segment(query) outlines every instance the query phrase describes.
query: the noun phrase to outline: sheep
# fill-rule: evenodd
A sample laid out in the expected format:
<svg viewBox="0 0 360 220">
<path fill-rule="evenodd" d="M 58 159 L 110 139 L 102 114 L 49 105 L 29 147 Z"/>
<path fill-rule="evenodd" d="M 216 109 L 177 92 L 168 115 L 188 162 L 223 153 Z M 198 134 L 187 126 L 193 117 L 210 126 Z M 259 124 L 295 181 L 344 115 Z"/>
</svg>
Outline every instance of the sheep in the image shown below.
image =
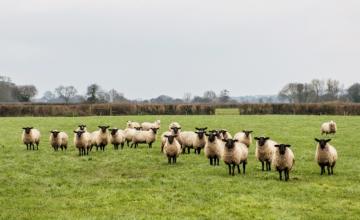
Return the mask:
<svg viewBox="0 0 360 220">
<path fill-rule="evenodd" d="M 221 140 L 226 139 L 231 139 L 232 137 L 232 135 L 225 129 L 220 129 L 219 132 L 220 138 Z"/>
<path fill-rule="evenodd" d="M 207 140 L 204 149 L 205 156 L 209 159 L 210 163 L 210 165 L 217 166 L 219 165 L 219 159 L 221 158 L 223 150 L 223 146 L 221 140 L 218 139 L 217 136 L 218 133 L 216 131 L 214 132 L 210 132 L 204 135 L 208 136 L 207 137 Z"/>
<path fill-rule="evenodd" d="M 124 131 L 117 128 L 111 128 L 113 129 L 109 129 L 110 133 L 110 140 L 111 144 L 113 144 L 115 150 L 117 150 L 119 149 L 119 145 L 121 145 L 121 149 L 123 149 L 125 142 L 125 136 Z"/>
<path fill-rule="evenodd" d="M 266 171 L 271 171 L 271 165 L 275 148 L 276 142 L 272 140 L 271 141 L 269 137 L 255 137 L 256 142 L 256 146 L 255 155 L 256 159 L 260 161 L 262 165 L 262 171 L 264 171 L 264 162 L 266 166 Z"/>
<path fill-rule="evenodd" d="M 150 122 L 145 122 L 141 123 L 142 130 L 147 131 L 151 129 L 152 127 L 160 129 L 160 125 L 161 121 L 160 120 L 156 120 L 156 121 L 152 123 Z"/>
<path fill-rule="evenodd" d="M 176 138 L 180 145 L 180 143 L 178 135 L 180 133 L 181 129 L 181 127 L 179 127 L 173 126 L 175 127 L 171 127 L 170 131 L 168 131 L 164 132 L 161 136 L 161 152 L 163 152 L 163 149 L 167 139 L 165 136 L 168 135 L 176 135 Z"/>
<path fill-rule="evenodd" d="M 172 163 L 176 163 L 177 157 L 180 155 L 181 151 L 181 146 L 177 140 L 176 137 L 178 135 L 165 135 L 166 141 L 164 146 L 163 153 L 167 156 L 168 160 L 168 162 L 170 165 L 172 160 Z"/>
<path fill-rule="evenodd" d="M 100 149 L 100 150 L 104 151 L 106 146 L 109 142 L 110 137 L 109 136 L 109 132 L 106 130 L 110 127 L 108 126 L 98 126 L 99 130 L 95 131 L 91 133 L 91 146 L 90 151 L 91 151 L 93 146 L 97 147 L 96 148 L 97 151 L 98 149 L 99 147 Z"/>
<path fill-rule="evenodd" d="M 140 123 L 131 121 L 128 121 L 127 124 L 127 128 L 137 128 L 141 127 Z"/>
<path fill-rule="evenodd" d="M 180 144 L 181 144 L 183 153 L 187 152 L 186 151 L 187 148 L 188 152 L 189 154 L 190 152 L 190 148 L 193 148 L 196 155 L 201 153 L 201 149 L 205 147 L 206 141 L 205 135 L 207 127 L 204 128 L 194 128 L 198 131 L 192 132 L 194 131 L 188 131 L 180 132 L 179 136 Z"/>
<path fill-rule="evenodd" d="M 91 147 L 91 135 L 89 132 L 82 130 L 74 130 L 74 144 L 77 149 L 78 147 L 79 152 L 79 156 L 83 156 L 88 155 Z"/>
<path fill-rule="evenodd" d="M 139 127 L 131 128 L 127 128 L 124 130 L 125 142 L 126 140 L 127 147 L 129 147 L 129 143 L 132 141 L 133 137 L 137 131 L 141 130 L 141 129 L 140 125 Z"/>
<path fill-rule="evenodd" d="M 180 130 L 181 130 L 181 125 L 177 122 L 171 122 L 169 126 L 169 130 L 167 131 L 172 131 L 172 128 L 176 127 L 177 128 Z"/>
<path fill-rule="evenodd" d="M 230 139 L 224 139 L 221 141 L 225 142 L 225 146 L 223 152 L 222 158 L 224 162 L 228 165 L 229 171 L 229 175 L 235 175 L 235 166 L 237 166 L 238 171 L 239 175 L 241 172 L 240 168 L 240 164 L 243 164 L 243 173 L 245 176 L 248 153 L 248 149 L 246 145 L 242 143 L 238 142 L 238 140 L 229 138 Z"/>
<path fill-rule="evenodd" d="M 156 136 L 158 128 L 154 128 L 154 127 L 147 131 L 141 131 L 141 130 L 136 132 L 133 137 L 132 140 L 131 149 L 134 145 L 134 148 L 138 148 L 137 147 L 139 143 L 144 143 L 148 144 L 148 147 L 151 148 L 152 148 L 152 143 L 156 141 Z"/>
<path fill-rule="evenodd" d="M 279 178 L 281 182 L 282 178 L 282 172 L 284 172 L 285 177 L 285 181 L 289 181 L 289 173 L 293 167 L 295 162 L 294 154 L 290 148 L 291 145 L 287 144 L 277 144 L 273 146 L 275 146 L 275 150 L 273 156 L 272 162 L 274 167 L 279 173 Z"/>
<path fill-rule="evenodd" d="M 337 126 L 335 122 L 333 121 L 329 121 L 331 122 L 326 122 L 321 125 L 321 130 L 320 128 L 321 134 L 322 136 L 325 132 L 326 135 L 331 134 L 335 134 L 337 130 Z"/>
<path fill-rule="evenodd" d="M 87 130 L 86 125 L 85 124 L 82 124 L 78 125 L 77 131 L 78 130 L 88 131 Z"/>
<path fill-rule="evenodd" d="M 252 138 L 251 133 L 254 131 L 246 130 L 241 131 L 243 132 L 239 132 L 234 135 L 234 139 L 240 140 L 238 141 L 242 143 L 243 143 L 249 148 L 252 143 Z"/>
<path fill-rule="evenodd" d="M 315 158 L 316 162 L 317 162 L 321 169 L 321 173 L 319 174 L 323 175 L 325 172 L 325 167 L 327 167 L 328 175 L 333 175 L 333 169 L 335 166 L 338 157 L 336 149 L 331 145 L 327 142 L 331 142 L 331 139 L 319 139 L 315 138 L 315 141 L 318 142 L 316 149 Z"/>
<path fill-rule="evenodd" d="M 33 151 L 34 149 L 35 151 L 35 143 L 36 145 L 36 150 L 38 150 L 38 147 L 40 143 L 40 138 L 41 136 L 40 131 L 32 127 L 23 127 L 23 131 L 24 130 L 22 134 L 22 142 L 26 145 L 27 149 L 27 150 L 31 150 L 31 146 Z"/>
<path fill-rule="evenodd" d="M 55 130 L 51 130 L 53 131 L 50 131 L 50 136 L 49 140 L 51 145 L 54 149 L 57 152 L 60 147 L 62 151 L 67 149 L 68 141 L 68 135 L 64 132 L 59 131 Z"/>
</svg>

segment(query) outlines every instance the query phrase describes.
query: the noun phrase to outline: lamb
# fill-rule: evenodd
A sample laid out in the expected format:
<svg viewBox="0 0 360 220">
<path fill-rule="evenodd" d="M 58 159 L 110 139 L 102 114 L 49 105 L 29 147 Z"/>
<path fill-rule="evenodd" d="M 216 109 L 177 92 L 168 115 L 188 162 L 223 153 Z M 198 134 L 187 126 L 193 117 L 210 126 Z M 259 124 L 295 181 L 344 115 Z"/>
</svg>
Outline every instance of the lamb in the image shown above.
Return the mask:
<svg viewBox="0 0 360 220">
<path fill-rule="evenodd" d="M 56 130 L 52 130 L 51 132 L 50 130 L 50 138 L 49 138 L 51 146 L 53 147 L 55 151 L 58 151 L 59 148 L 61 148 L 61 150 L 65 150 L 67 149 L 68 141 L 68 136 L 65 132 L 61 132 Z"/>
<path fill-rule="evenodd" d="M 206 141 L 205 135 L 207 127 L 203 128 L 194 128 L 198 131 L 195 132 L 189 131 L 180 132 L 179 137 L 179 139 L 182 147 L 183 153 L 185 153 L 187 148 L 188 152 L 189 154 L 190 152 L 190 148 L 192 148 L 195 150 L 195 154 L 199 154 L 201 153 L 201 149 L 205 147 Z"/>
<path fill-rule="evenodd" d="M 207 141 L 205 145 L 204 150 L 205 156 L 209 159 L 210 163 L 210 165 L 217 166 L 219 165 L 219 159 L 221 158 L 223 150 L 223 146 L 220 142 L 222 141 L 218 139 L 217 136 L 218 133 L 216 131 L 214 132 L 210 132 L 204 135 L 208 136 L 207 137 Z"/>
<path fill-rule="evenodd" d="M 156 120 L 156 121 L 152 123 L 150 122 L 145 122 L 141 123 L 142 130 L 147 131 L 151 129 L 152 128 L 156 128 L 160 129 L 160 125 L 161 121 L 160 120 Z"/>
<path fill-rule="evenodd" d="M 328 175 L 333 175 L 333 169 L 335 166 L 338 157 L 336 149 L 331 145 L 327 142 L 331 142 L 331 139 L 319 139 L 315 138 L 315 141 L 318 142 L 316 149 L 315 158 L 321 169 L 321 173 L 319 174 L 323 175 L 325 172 L 325 167 L 327 167 Z"/>
<path fill-rule="evenodd" d="M 22 134 L 22 142 L 26 145 L 27 149 L 27 150 L 31 150 L 31 146 L 33 151 L 34 149 L 35 151 L 35 143 L 36 145 L 36 150 L 38 150 L 38 147 L 40 143 L 40 139 L 41 135 L 40 136 L 40 131 L 32 127 L 23 127 L 23 131 L 24 130 Z"/>
<path fill-rule="evenodd" d="M 225 129 L 220 129 L 219 132 L 220 138 L 221 140 L 226 139 L 231 139 L 232 137 L 232 135 Z"/>
<path fill-rule="evenodd" d="M 173 126 L 175 127 L 171 127 L 170 131 L 168 131 L 164 132 L 161 136 L 161 152 L 163 152 L 163 149 L 167 139 L 165 136 L 168 135 L 168 136 L 171 135 L 176 135 L 176 138 L 180 145 L 178 134 L 180 133 L 181 129 L 181 127 L 179 127 Z"/>
<path fill-rule="evenodd" d="M 238 141 L 242 143 L 243 143 L 249 148 L 252 143 L 252 138 L 251 133 L 254 131 L 246 130 L 241 131 L 243 132 L 239 132 L 234 135 L 234 139 L 240 140 Z"/>
<path fill-rule="evenodd" d="M 329 121 L 331 122 L 326 122 L 321 125 L 321 129 L 320 129 L 322 136 L 325 132 L 326 135 L 331 134 L 335 134 L 337 130 L 337 126 L 335 122 L 333 121 Z"/>
<path fill-rule="evenodd" d="M 291 149 L 290 148 L 291 145 L 287 144 L 276 144 L 274 153 L 272 161 L 274 167 L 279 173 L 280 182 L 282 179 L 282 172 L 284 172 L 285 177 L 285 181 L 289 181 L 289 173 L 292 168 L 293 168 L 295 161 L 294 155 Z"/>
<path fill-rule="evenodd" d="M 166 141 L 164 146 L 163 153 L 167 156 L 168 160 L 168 162 L 170 165 L 172 160 L 172 163 L 176 163 L 177 157 L 180 155 L 181 151 L 181 147 L 179 143 L 176 139 L 176 136 L 178 135 L 165 135 Z"/>
<path fill-rule="evenodd" d="M 110 140 L 111 144 L 113 144 L 115 150 L 117 150 L 119 149 L 119 145 L 121 145 L 121 149 L 123 149 L 125 142 L 125 136 L 124 131 L 117 128 L 111 128 L 113 129 L 109 129 L 110 133 Z"/>
<path fill-rule="evenodd" d="M 77 149 L 78 147 L 79 152 L 79 156 L 83 156 L 88 155 L 91 145 L 91 135 L 89 132 L 82 130 L 74 130 L 73 132 L 75 133 L 74 138 L 74 144 Z"/>
<path fill-rule="evenodd" d="M 137 128 L 141 127 L 140 123 L 131 121 L 128 121 L 127 124 L 127 128 Z"/>
<path fill-rule="evenodd" d="M 132 141 L 133 137 L 135 134 L 135 133 L 141 129 L 140 125 L 139 127 L 133 128 L 127 128 L 124 130 L 124 134 L 127 145 L 129 148 L 129 143 Z"/>
<path fill-rule="evenodd" d="M 255 155 L 256 159 L 260 161 L 262 165 L 262 171 L 264 171 L 264 162 L 266 166 L 266 171 L 271 171 L 271 165 L 275 148 L 276 142 L 272 140 L 271 141 L 269 137 L 255 137 L 256 142 L 256 146 Z"/>
<path fill-rule="evenodd" d="M 136 132 L 133 137 L 132 140 L 131 149 L 134 145 L 134 148 L 138 148 L 137 147 L 139 143 L 144 143 L 148 144 L 149 148 L 152 148 L 152 143 L 156 141 L 156 136 L 158 128 L 154 128 L 154 127 L 147 131 L 141 131 L 141 130 Z"/>
<path fill-rule="evenodd" d="M 99 147 L 100 149 L 100 150 L 104 151 L 106 146 L 110 141 L 109 132 L 106 130 L 110 127 L 108 126 L 98 126 L 99 130 L 95 131 L 91 133 L 91 146 L 90 151 L 91 151 L 93 146 L 96 146 L 96 149 L 97 151 Z"/>
<path fill-rule="evenodd" d="M 225 146 L 223 152 L 222 158 L 224 162 L 228 165 L 229 171 L 229 175 L 235 175 L 235 166 L 237 166 L 238 171 L 239 175 L 241 172 L 240 168 L 240 164 L 243 164 L 243 174 L 245 174 L 247 161 L 248 153 L 248 149 L 246 145 L 242 143 L 240 143 L 237 139 L 233 139 L 229 138 L 230 139 L 223 139 L 223 142 L 225 142 Z"/>
</svg>

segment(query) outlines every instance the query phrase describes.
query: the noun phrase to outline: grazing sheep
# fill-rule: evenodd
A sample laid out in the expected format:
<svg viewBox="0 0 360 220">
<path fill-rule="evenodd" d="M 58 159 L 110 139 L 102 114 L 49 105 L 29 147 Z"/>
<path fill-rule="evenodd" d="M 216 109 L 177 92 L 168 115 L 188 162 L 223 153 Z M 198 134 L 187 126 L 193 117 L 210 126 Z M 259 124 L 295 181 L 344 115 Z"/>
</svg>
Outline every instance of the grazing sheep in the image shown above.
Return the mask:
<svg viewBox="0 0 360 220">
<path fill-rule="evenodd" d="M 338 157 L 336 149 L 331 145 L 327 142 L 331 142 L 331 139 L 319 139 L 315 138 L 315 141 L 318 142 L 316 149 L 315 158 L 321 169 L 321 173 L 319 174 L 323 175 L 325 172 L 325 167 L 327 167 L 328 175 L 333 175 L 333 169 L 335 166 Z"/>
<path fill-rule="evenodd" d="M 175 127 L 171 127 L 170 131 L 168 131 L 164 132 L 161 136 L 161 152 L 163 152 L 163 149 L 167 139 L 165 136 L 168 135 L 176 135 L 176 138 L 179 143 L 180 143 L 178 135 L 180 133 L 181 129 L 181 127 L 179 127 L 173 126 Z"/>
<path fill-rule="evenodd" d="M 281 181 L 282 179 L 282 172 L 284 172 L 285 177 L 285 181 L 289 181 L 289 173 L 293 166 L 295 162 L 294 154 L 290 148 L 291 145 L 287 144 L 276 144 L 274 153 L 272 161 L 274 167 L 279 173 L 279 177 Z"/>
<path fill-rule="evenodd" d="M 200 154 L 202 148 L 204 148 L 206 143 L 205 133 L 207 128 L 194 128 L 198 131 L 192 132 L 194 131 L 188 131 L 180 132 L 179 137 L 179 138 L 182 148 L 183 153 L 185 153 L 187 148 L 188 153 L 190 153 L 190 148 L 193 148 L 195 153 L 196 154 Z"/>
<path fill-rule="evenodd" d="M 115 150 L 117 150 L 119 149 L 119 145 L 121 145 L 121 149 L 123 149 L 125 142 L 125 136 L 124 131 L 117 128 L 111 128 L 113 129 L 109 129 L 110 133 L 110 140 L 111 144 L 113 144 Z"/>
<path fill-rule="evenodd" d="M 232 137 L 232 135 L 225 129 L 220 129 L 219 132 L 220 138 L 221 140 L 226 139 L 231 139 Z"/>
<path fill-rule="evenodd" d="M 204 135 L 208 136 L 207 137 L 207 140 L 204 149 L 205 156 L 209 159 L 210 163 L 210 165 L 217 166 L 219 165 L 219 161 L 222 155 L 223 149 L 222 141 L 217 138 L 218 133 L 216 131 L 214 132 L 210 132 Z"/>
<path fill-rule="evenodd" d="M 161 121 L 160 120 L 156 120 L 156 121 L 152 123 L 150 122 L 145 122 L 141 123 L 142 130 L 147 131 L 151 129 L 152 128 L 156 128 L 160 129 L 160 125 Z"/>
<path fill-rule="evenodd" d="M 86 126 L 85 124 L 82 124 L 78 125 L 77 131 L 78 130 L 80 130 L 87 131 Z"/>
<path fill-rule="evenodd" d="M 249 148 L 252 143 L 252 138 L 251 134 L 253 131 L 244 130 L 241 132 L 239 132 L 234 135 L 234 139 L 236 139 L 240 142 L 244 144 Z"/>
<path fill-rule="evenodd" d="M 74 143 L 75 147 L 79 150 L 79 156 L 83 156 L 88 155 L 91 145 L 91 135 L 89 132 L 82 130 L 74 130 L 73 132 L 75 133 L 74 138 Z"/>
<path fill-rule="evenodd" d="M 264 162 L 266 166 L 266 171 L 271 171 L 271 165 L 275 148 L 276 142 L 272 140 L 271 141 L 269 137 L 255 137 L 256 142 L 256 146 L 255 155 L 256 159 L 260 161 L 262 165 L 262 171 L 264 171 Z"/>
<path fill-rule="evenodd" d="M 98 149 L 99 147 L 100 149 L 100 150 L 104 151 L 106 146 L 109 142 L 110 137 L 109 136 L 109 132 L 106 130 L 110 127 L 108 126 L 98 126 L 99 130 L 91 133 L 91 146 L 90 151 L 91 151 L 93 146 L 97 147 L 96 148 L 97 151 Z"/>
<path fill-rule="evenodd" d="M 138 144 L 144 143 L 148 144 L 149 148 L 152 148 L 152 144 L 156 141 L 156 136 L 158 128 L 152 128 L 148 131 L 141 131 L 141 130 L 136 132 L 133 137 L 132 140 L 131 149 L 134 145 L 134 148 L 137 148 Z"/>
<path fill-rule="evenodd" d="M 140 123 L 131 121 L 128 121 L 127 124 L 127 128 L 137 128 L 141 127 Z"/>
<path fill-rule="evenodd" d="M 124 131 L 125 139 L 128 147 L 129 147 L 129 143 L 132 141 L 133 137 L 134 136 L 136 132 L 141 130 L 141 129 L 140 125 L 139 127 L 133 128 L 126 128 Z"/>
<path fill-rule="evenodd" d="M 181 147 L 176 138 L 177 135 L 165 135 L 166 140 L 163 151 L 165 155 L 166 155 L 168 159 L 168 163 L 171 164 L 171 162 L 174 163 L 176 163 L 177 157 L 180 155 L 181 151 Z"/>
<path fill-rule="evenodd" d="M 322 136 L 325 132 L 326 135 L 331 134 L 335 134 L 337 130 L 337 126 L 335 122 L 333 121 L 329 121 L 331 122 L 326 122 L 321 125 L 321 129 L 320 129 Z"/>
<path fill-rule="evenodd" d="M 235 170 L 235 166 L 237 166 L 238 172 L 239 173 L 241 173 L 240 166 L 240 164 L 243 164 L 243 174 L 245 174 L 247 161 L 248 153 L 248 149 L 246 145 L 242 143 L 238 142 L 238 140 L 229 138 L 230 139 L 223 139 L 223 142 L 225 142 L 225 146 L 223 152 L 222 158 L 224 162 L 228 165 L 229 171 L 229 175 L 233 175 L 234 177 Z"/>
<path fill-rule="evenodd" d="M 23 131 L 24 130 L 22 134 L 22 142 L 26 145 L 27 149 L 27 150 L 31 150 L 31 146 L 33 151 L 34 149 L 35 151 L 35 145 L 36 143 L 36 148 L 38 151 L 39 142 L 40 144 L 40 140 L 41 134 L 40 136 L 40 131 L 32 127 L 23 127 Z"/>
<path fill-rule="evenodd" d="M 68 141 L 68 136 L 65 132 L 61 132 L 56 130 L 52 130 L 51 132 L 50 130 L 50 138 L 49 138 L 51 146 L 53 147 L 55 151 L 58 151 L 59 148 L 61 148 L 61 150 L 67 149 Z"/>
</svg>

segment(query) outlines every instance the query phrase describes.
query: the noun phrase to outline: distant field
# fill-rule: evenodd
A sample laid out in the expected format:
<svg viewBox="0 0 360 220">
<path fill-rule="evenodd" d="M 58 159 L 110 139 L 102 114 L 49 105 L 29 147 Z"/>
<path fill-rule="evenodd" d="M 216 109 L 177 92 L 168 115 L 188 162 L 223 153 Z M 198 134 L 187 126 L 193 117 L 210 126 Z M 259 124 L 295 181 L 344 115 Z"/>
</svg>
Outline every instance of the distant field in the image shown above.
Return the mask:
<svg viewBox="0 0 360 220">
<path fill-rule="evenodd" d="M 231 116 L 133 116 L 125 117 L 29 118 L 0 118 L 0 219 L 9 219 L 155 219 L 168 218 L 191 219 L 343 219 L 358 219 L 360 215 L 360 145 L 360 137 L 359 133 L 360 117 L 330 116 Z M 161 134 L 172 120 L 181 123 L 183 130 L 191 130 L 196 126 L 207 126 L 211 128 L 226 128 L 232 133 L 245 129 L 254 129 L 255 136 L 264 134 L 278 141 L 291 144 L 296 158 L 295 168 L 290 174 L 290 182 L 279 182 L 277 172 L 266 173 L 261 171 L 261 167 L 254 157 L 254 145 L 251 146 L 246 175 L 229 176 L 225 165 L 221 163 L 219 167 L 211 167 L 202 152 L 200 156 L 192 154 L 179 156 L 177 165 L 168 165 L 167 160 L 160 152 L 159 140 L 151 150 L 144 146 L 137 149 L 126 148 L 116 151 L 108 145 L 105 152 L 92 152 L 88 157 L 79 157 L 72 144 L 67 152 L 53 152 L 48 143 L 48 132 L 52 129 L 61 129 L 69 133 L 72 141 L 72 130 L 80 123 L 86 123 L 91 131 L 95 129 L 97 125 L 104 124 L 123 128 L 127 120 L 152 121 L 159 118 L 162 122 Z M 320 170 L 314 160 L 315 145 L 313 138 L 319 135 L 320 123 L 331 119 L 337 122 L 339 131 L 331 143 L 337 148 L 339 157 L 334 176 L 319 176 Z M 43 135 L 39 151 L 28 151 L 20 142 L 21 127 L 30 125 L 39 128 Z"/>
<path fill-rule="evenodd" d="M 239 109 L 237 108 L 217 108 L 215 111 L 215 115 L 239 115 Z"/>
</svg>

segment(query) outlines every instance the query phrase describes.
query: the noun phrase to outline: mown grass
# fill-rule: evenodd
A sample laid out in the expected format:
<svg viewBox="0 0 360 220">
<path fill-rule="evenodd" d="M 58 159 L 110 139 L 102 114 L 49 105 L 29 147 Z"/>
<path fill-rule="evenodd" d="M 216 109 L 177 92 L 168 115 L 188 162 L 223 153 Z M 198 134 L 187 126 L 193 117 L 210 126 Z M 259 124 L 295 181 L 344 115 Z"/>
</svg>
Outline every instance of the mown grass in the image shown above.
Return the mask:
<svg viewBox="0 0 360 220">
<path fill-rule="evenodd" d="M 0 219 L 167 219 L 241 219 L 355 219 L 360 217 L 360 175 L 359 171 L 360 143 L 359 131 L 360 117 L 322 116 L 129 116 L 123 117 L 39 118 L 1 118 L 0 159 Z M 228 176 L 227 168 L 223 163 L 218 167 L 210 167 L 204 155 L 181 155 L 176 165 L 167 165 L 167 159 L 160 153 L 159 140 L 151 150 L 144 146 L 137 149 L 126 148 L 116 151 L 108 146 L 105 152 L 93 152 L 88 157 L 79 157 L 72 144 L 67 152 L 55 152 L 50 148 L 48 140 L 48 131 L 54 128 L 64 130 L 69 133 L 80 123 L 86 123 L 91 131 L 99 124 L 107 124 L 118 127 L 124 127 L 126 120 L 153 121 L 159 117 L 162 121 L 162 133 L 171 121 L 181 122 L 183 130 L 190 130 L 197 126 L 207 126 L 211 128 L 226 128 L 233 133 L 245 129 L 253 129 L 256 135 L 266 134 L 279 142 L 291 143 L 296 159 L 295 169 L 290 173 L 290 182 L 279 182 L 277 172 L 264 173 L 260 169 L 260 163 L 254 159 L 254 146 L 251 146 L 246 175 Z M 337 148 L 339 157 L 334 176 L 319 176 L 320 170 L 314 160 L 315 145 L 313 138 L 318 135 L 321 122 L 331 119 L 337 122 L 339 131 L 333 138 L 332 144 Z M 39 128 L 43 136 L 39 151 L 27 151 L 20 141 L 21 127 L 31 125 Z"/>
</svg>

